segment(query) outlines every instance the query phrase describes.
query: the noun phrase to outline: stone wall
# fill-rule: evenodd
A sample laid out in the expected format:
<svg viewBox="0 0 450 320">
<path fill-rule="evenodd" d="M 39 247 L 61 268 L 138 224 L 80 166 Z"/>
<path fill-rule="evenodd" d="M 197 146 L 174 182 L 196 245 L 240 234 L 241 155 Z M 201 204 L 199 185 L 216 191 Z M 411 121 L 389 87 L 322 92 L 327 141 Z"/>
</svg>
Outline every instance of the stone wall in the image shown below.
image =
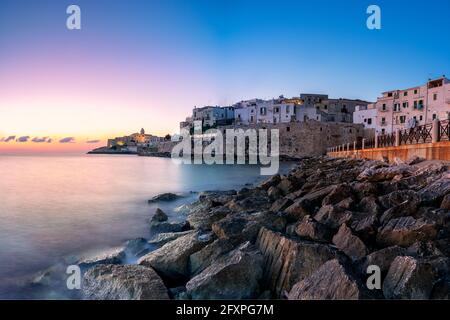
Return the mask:
<svg viewBox="0 0 450 320">
<path fill-rule="evenodd" d="M 241 129 L 245 130 L 249 128 L 260 129 L 280 129 L 280 155 L 285 156 L 293 157 L 314 156 L 326 154 L 327 148 L 333 146 L 345 143 L 352 143 L 363 138 L 368 138 L 372 136 L 373 132 L 364 129 L 362 124 L 326 122 L 320 122 L 312 120 L 304 122 L 299 122 L 272 124 L 237 125 L 220 127 L 221 130 L 230 129 Z"/>
</svg>

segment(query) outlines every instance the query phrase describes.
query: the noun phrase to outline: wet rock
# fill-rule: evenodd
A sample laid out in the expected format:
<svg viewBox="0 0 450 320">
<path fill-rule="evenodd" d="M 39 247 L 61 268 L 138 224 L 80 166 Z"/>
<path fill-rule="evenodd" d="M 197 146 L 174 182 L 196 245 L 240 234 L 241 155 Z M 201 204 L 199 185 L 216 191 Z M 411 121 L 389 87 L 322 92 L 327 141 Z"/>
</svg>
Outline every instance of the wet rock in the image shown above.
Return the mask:
<svg viewBox="0 0 450 320">
<path fill-rule="evenodd" d="M 150 224 L 150 232 L 153 233 L 164 233 L 179 232 L 186 231 L 190 229 L 190 225 L 187 221 L 173 222 L 163 221 L 165 222 L 156 222 L 152 221 Z"/>
<path fill-rule="evenodd" d="M 268 196 L 266 191 L 260 190 L 255 189 L 251 194 L 247 196 L 242 199 L 235 199 L 227 203 L 226 206 L 235 212 L 243 212 L 241 211 L 254 212 L 263 210 L 267 210 L 271 207 L 271 202 Z"/>
<path fill-rule="evenodd" d="M 200 250 L 191 255 L 189 259 L 189 269 L 191 275 L 195 275 L 199 273 L 209 266 L 222 255 L 231 251 L 234 247 L 233 243 L 227 239 L 216 239 L 215 241 L 209 244 Z"/>
<path fill-rule="evenodd" d="M 180 232 L 176 232 L 162 233 L 158 234 L 151 239 L 150 239 L 148 243 L 155 246 L 160 247 L 167 243 L 176 239 L 183 236 L 194 233 L 196 232 L 193 230 L 187 230 L 189 231 Z"/>
<path fill-rule="evenodd" d="M 355 261 L 367 255 L 368 254 L 368 250 L 364 243 L 356 236 L 352 234 L 351 229 L 344 224 L 342 224 L 337 234 L 333 238 L 332 240 L 335 245 L 349 257 L 354 261 Z"/>
<path fill-rule="evenodd" d="M 126 257 L 125 251 L 121 248 L 117 248 L 109 251 L 104 252 L 97 256 L 90 258 L 83 259 L 78 262 L 78 266 L 83 270 L 85 270 L 94 266 L 101 264 L 120 264 L 124 262 Z"/>
<path fill-rule="evenodd" d="M 391 220 L 379 231 L 376 238 L 377 244 L 383 247 L 388 246 L 396 245 L 404 247 L 408 247 L 417 241 L 431 239 L 435 237 L 437 233 L 436 225 L 432 221 L 428 221 L 422 218 L 417 220 L 410 216 Z"/>
<path fill-rule="evenodd" d="M 308 277 L 294 285 L 288 296 L 288 300 L 352 300 L 365 298 L 366 294 L 365 294 L 363 286 L 344 264 L 343 264 L 336 259 L 333 259 L 325 263 Z"/>
<path fill-rule="evenodd" d="M 258 250 L 247 242 L 210 266 L 205 269 L 199 274 L 191 279 L 186 285 L 187 293 L 192 299 L 243 299 L 256 298 L 259 292 L 259 282 L 263 273 L 262 268 L 263 257 Z"/>
<path fill-rule="evenodd" d="M 163 193 L 156 196 L 147 201 L 150 203 L 161 202 L 166 202 L 173 201 L 182 197 L 183 196 L 172 193 Z"/>
<path fill-rule="evenodd" d="M 199 196 L 199 200 L 202 201 L 209 201 L 215 203 L 219 205 L 223 205 L 228 202 L 232 200 L 237 195 L 237 191 L 235 190 L 227 190 L 225 191 L 205 191 L 200 193 Z"/>
<path fill-rule="evenodd" d="M 152 222 L 163 222 L 168 220 L 168 216 L 164 213 L 164 211 L 159 208 L 157 208 L 154 215 L 152 216 L 151 221 Z"/>
<path fill-rule="evenodd" d="M 337 250 L 328 245 L 306 241 L 298 241 L 286 237 L 279 233 L 271 231 L 265 228 L 261 228 L 256 244 L 264 256 L 264 268 L 263 283 L 264 287 L 272 291 L 277 298 L 281 297 L 285 292 L 289 292 L 293 285 L 297 282 L 312 274 L 315 271 L 324 263 L 339 256 Z"/>
<path fill-rule="evenodd" d="M 315 241 L 327 242 L 331 241 L 332 233 L 330 229 L 324 225 L 316 221 L 309 216 L 305 216 L 300 223 L 296 225 L 295 232 L 300 237 Z"/>
<path fill-rule="evenodd" d="M 151 268 L 135 265 L 99 265 L 84 273 L 82 290 L 84 299 L 103 300 L 130 300 L 163 299 L 169 299 L 167 290 L 163 282 L 156 272 Z"/>
<path fill-rule="evenodd" d="M 410 256 L 398 256 L 393 262 L 390 267 L 387 275 L 383 283 L 383 293 L 386 298 L 391 299 L 427 299 L 430 297 L 434 282 L 434 275 L 430 264 L 422 262 Z"/>
<path fill-rule="evenodd" d="M 169 280 L 173 280 L 174 281 L 182 279 L 186 279 L 189 275 L 188 263 L 190 255 L 200 250 L 212 240 L 206 241 L 202 241 L 199 239 L 200 233 L 196 232 L 178 238 L 166 244 L 160 248 L 146 255 L 139 259 L 138 264 L 151 267 L 157 271 L 161 275 Z"/>
<path fill-rule="evenodd" d="M 125 247 L 124 250 L 126 255 L 129 256 L 134 257 L 138 257 L 148 253 L 149 247 L 149 245 L 146 239 L 142 238 L 138 238 L 129 240 L 125 243 Z"/>
</svg>

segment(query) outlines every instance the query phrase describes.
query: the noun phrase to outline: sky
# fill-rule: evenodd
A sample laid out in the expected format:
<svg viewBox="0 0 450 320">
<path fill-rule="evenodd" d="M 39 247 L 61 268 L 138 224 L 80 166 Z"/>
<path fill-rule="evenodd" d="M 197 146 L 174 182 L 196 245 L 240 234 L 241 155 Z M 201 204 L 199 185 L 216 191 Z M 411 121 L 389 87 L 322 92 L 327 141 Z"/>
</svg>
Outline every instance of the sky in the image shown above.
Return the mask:
<svg viewBox="0 0 450 320">
<path fill-rule="evenodd" d="M 160 135 L 178 133 L 179 122 L 189 115 L 194 106 L 231 104 L 244 99 L 298 96 L 301 92 L 326 93 L 333 97 L 359 98 L 373 102 L 384 91 L 423 84 L 429 79 L 450 73 L 450 18 L 450 0 L 417 1 L 413 0 L 270 1 L 262 0 L 41 0 L 0 0 L 0 154 L 19 152 L 81 152 L 106 144 L 106 139 L 139 131 L 142 127 L 149 133 Z M 81 30 L 68 30 L 66 26 L 67 8 L 71 3 L 81 7 Z M 366 27 L 367 7 L 376 3 L 381 9 L 381 30 L 370 30 Z"/>
</svg>

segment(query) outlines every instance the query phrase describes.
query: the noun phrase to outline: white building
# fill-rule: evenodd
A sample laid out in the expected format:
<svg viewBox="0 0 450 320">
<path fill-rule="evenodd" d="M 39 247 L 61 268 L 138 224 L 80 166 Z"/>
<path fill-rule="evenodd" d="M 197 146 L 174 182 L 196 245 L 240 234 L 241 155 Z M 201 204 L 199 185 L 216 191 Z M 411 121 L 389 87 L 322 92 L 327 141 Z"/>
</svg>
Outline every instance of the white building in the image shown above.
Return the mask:
<svg viewBox="0 0 450 320">
<path fill-rule="evenodd" d="M 376 114 L 376 131 L 381 134 L 394 132 L 399 129 L 405 129 L 432 122 L 432 120 L 437 119 L 442 120 L 449 119 L 450 109 L 450 81 L 444 76 L 434 80 L 429 80 L 426 84 L 419 86 L 401 90 L 394 90 L 385 92 L 377 100 L 375 104 Z M 359 115 L 368 118 L 373 113 L 372 108 L 364 111 L 360 109 Z M 366 112 L 368 115 L 361 115 Z"/>
<path fill-rule="evenodd" d="M 370 104 L 367 106 L 357 106 L 355 107 L 355 111 L 353 113 L 353 123 L 359 124 L 363 124 L 365 128 L 378 130 L 377 129 L 377 110 L 375 106 L 375 104 Z"/>
</svg>

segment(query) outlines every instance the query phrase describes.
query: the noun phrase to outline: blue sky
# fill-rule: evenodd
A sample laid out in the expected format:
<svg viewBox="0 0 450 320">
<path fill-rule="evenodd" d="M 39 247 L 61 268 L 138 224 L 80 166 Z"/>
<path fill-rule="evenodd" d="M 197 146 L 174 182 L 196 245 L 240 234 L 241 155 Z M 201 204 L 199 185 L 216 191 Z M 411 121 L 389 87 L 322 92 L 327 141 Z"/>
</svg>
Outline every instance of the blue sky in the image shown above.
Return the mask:
<svg viewBox="0 0 450 320">
<path fill-rule="evenodd" d="M 411 0 L 370 1 L 358 0 L 325 1 L 207 0 L 128 0 L 42 0 L 38 1 L 0 0 L 0 69 L 0 118 L 15 118 L 6 111 L 6 106 L 14 105 L 27 112 L 49 102 L 49 97 L 54 91 L 60 99 L 53 102 L 63 108 L 81 108 L 90 101 L 89 111 L 94 119 L 96 111 L 105 114 L 106 106 L 114 105 L 115 111 L 122 113 L 120 117 L 110 119 L 111 126 L 122 132 L 140 126 L 143 118 L 156 133 L 175 130 L 194 105 L 225 104 L 256 97 L 271 98 L 280 95 L 293 96 L 303 92 L 327 93 L 331 96 L 374 100 L 383 91 L 422 84 L 430 77 L 450 75 L 450 0 L 415 1 Z M 82 31 L 68 31 L 65 27 L 66 9 L 69 4 L 80 5 L 82 13 Z M 366 7 L 374 3 L 381 7 L 382 30 L 366 29 Z M 29 135 L 40 132 L 41 128 L 35 128 L 34 132 L 0 132 L 0 136 L 12 134 Z M 51 134 L 65 126 L 62 118 L 50 114 L 60 125 L 43 136 Z M 66 135 L 88 135 L 93 138 L 87 127 L 79 132 L 67 130 Z M 125 114 L 142 112 L 141 119 L 134 120 Z M 113 133 L 104 128 L 97 128 L 101 137 Z M 18 103 L 19 94 L 30 98 Z M 72 101 L 70 105 L 60 104 L 65 99 Z M 76 80 L 70 82 L 64 73 Z"/>
</svg>

